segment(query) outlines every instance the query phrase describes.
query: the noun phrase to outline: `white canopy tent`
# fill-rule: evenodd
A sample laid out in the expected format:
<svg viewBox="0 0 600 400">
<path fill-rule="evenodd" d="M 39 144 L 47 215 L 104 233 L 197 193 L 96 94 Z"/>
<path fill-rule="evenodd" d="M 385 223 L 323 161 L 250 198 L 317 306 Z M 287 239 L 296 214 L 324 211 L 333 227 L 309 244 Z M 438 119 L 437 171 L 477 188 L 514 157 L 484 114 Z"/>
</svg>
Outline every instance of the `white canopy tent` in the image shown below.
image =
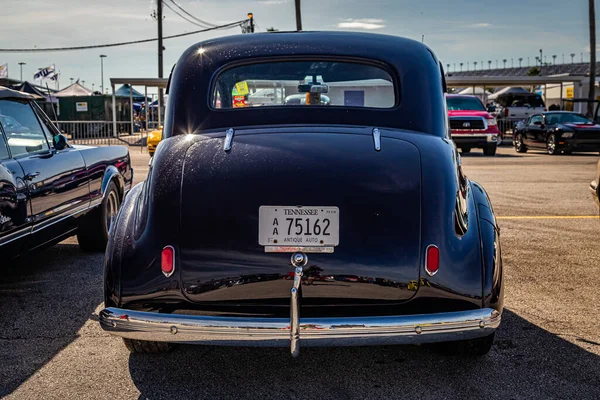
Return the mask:
<svg viewBox="0 0 600 400">
<path fill-rule="evenodd" d="M 71 97 L 76 96 L 74 97 L 85 96 L 92 96 L 92 91 L 84 87 L 77 82 L 76 82 L 62 90 L 54 94 L 55 97 Z"/>
</svg>

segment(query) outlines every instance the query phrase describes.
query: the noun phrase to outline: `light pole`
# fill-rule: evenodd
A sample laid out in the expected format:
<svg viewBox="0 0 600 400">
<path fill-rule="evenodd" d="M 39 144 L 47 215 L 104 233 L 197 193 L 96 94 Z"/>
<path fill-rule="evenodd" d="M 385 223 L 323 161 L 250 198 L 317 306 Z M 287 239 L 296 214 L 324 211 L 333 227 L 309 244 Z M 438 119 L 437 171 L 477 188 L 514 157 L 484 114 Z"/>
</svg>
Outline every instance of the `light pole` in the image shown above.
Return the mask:
<svg viewBox="0 0 600 400">
<path fill-rule="evenodd" d="M 557 55 L 552 55 L 553 61 L 553 65 L 556 65 L 556 61 Z"/>
<path fill-rule="evenodd" d="M 101 62 L 101 93 L 104 93 L 103 76 L 103 59 L 107 57 L 106 55 L 102 54 L 100 55 L 99 55 Z"/>
<path fill-rule="evenodd" d="M 72 86 L 74 79 L 74 78 L 70 78 L 71 84 Z"/>
<path fill-rule="evenodd" d="M 491 66 L 492 60 L 488 60 L 488 70 L 491 70 Z"/>
<path fill-rule="evenodd" d="M 574 63 L 574 58 L 576 54 L 575 53 L 571 53 L 570 55 L 572 63 L 573 65 Z"/>
<path fill-rule="evenodd" d="M 506 66 L 507 59 L 503 59 L 502 62 L 503 60 L 504 67 L 503 67 L 505 70 Z"/>
<path fill-rule="evenodd" d="M 85 87 L 85 80 L 82 80 L 82 86 Z"/>
<path fill-rule="evenodd" d="M 474 61 L 473 65 L 474 63 L 474 71 L 478 70 L 477 69 L 477 66 L 478 62 L 476 61 Z"/>
<path fill-rule="evenodd" d="M 450 65 L 448 62 L 447 67 L 447 73 L 451 72 L 450 71 Z"/>
<path fill-rule="evenodd" d="M 92 94 L 94 91 L 94 83 L 92 83 Z"/>
<path fill-rule="evenodd" d="M 460 65 L 460 72 L 462 72 L 463 63 L 462 62 L 458 65 Z"/>
<path fill-rule="evenodd" d="M 522 61 L 523 59 L 521 56 L 520 58 L 518 58 L 519 63 L 519 67 L 520 69 L 522 65 Z"/>
<path fill-rule="evenodd" d="M 23 82 L 23 65 L 27 65 L 26 64 L 25 62 L 20 62 L 18 63 L 20 67 L 20 81 Z"/>
</svg>

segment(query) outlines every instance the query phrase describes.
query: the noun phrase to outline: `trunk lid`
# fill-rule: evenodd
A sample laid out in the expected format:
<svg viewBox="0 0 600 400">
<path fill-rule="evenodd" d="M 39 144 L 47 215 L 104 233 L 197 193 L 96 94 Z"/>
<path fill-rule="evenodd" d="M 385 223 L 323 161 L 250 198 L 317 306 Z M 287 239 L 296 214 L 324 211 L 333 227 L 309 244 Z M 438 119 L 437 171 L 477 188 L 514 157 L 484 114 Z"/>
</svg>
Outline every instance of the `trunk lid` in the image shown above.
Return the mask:
<svg viewBox="0 0 600 400">
<path fill-rule="evenodd" d="M 179 258 L 184 295 L 192 302 L 215 306 L 236 306 L 236 313 L 244 311 L 270 314 L 273 307 L 281 307 L 282 313 L 289 314 L 289 300 L 293 277 L 290 253 L 265 253 L 264 247 L 259 245 L 259 207 L 264 206 L 326 206 L 339 208 L 339 243 L 330 254 L 309 253 L 303 281 L 303 307 L 338 305 L 350 306 L 396 304 L 410 299 L 417 292 L 421 259 L 421 165 L 419 152 L 416 146 L 404 140 L 382 137 L 380 152 L 375 151 L 372 135 L 362 133 L 264 132 L 255 134 L 235 134 L 231 151 L 223 151 L 223 138 L 209 138 L 192 145 L 187 152 L 182 181 L 182 207 Z"/>
</svg>

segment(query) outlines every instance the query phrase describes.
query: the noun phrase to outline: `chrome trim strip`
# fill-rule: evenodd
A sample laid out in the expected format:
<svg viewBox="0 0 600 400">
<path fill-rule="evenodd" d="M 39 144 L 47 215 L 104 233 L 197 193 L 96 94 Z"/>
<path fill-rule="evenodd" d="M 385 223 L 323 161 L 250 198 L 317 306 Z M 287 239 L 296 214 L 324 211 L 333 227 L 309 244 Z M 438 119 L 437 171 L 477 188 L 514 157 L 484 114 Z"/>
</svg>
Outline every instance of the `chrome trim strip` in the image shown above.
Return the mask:
<svg viewBox="0 0 600 400">
<path fill-rule="evenodd" d="M 264 246 L 265 253 L 282 253 L 289 252 L 296 253 L 294 252 L 313 253 L 334 253 L 334 246 L 325 246 L 321 247 L 315 246 Z"/>
<path fill-rule="evenodd" d="M 231 150 L 233 138 L 234 136 L 234 130 L 231 128 L 230 128 L 226 130 L 226 136 L 224 142 L 224 146 L 223 148 L 226 152 Z"/>
<path fill-rule="evenodd" d="M 63 214 L 57 215 L 41 222 L 33 225 L 31 233 L 36 233 L 48 227 L 60 222 L 64 221 L 64 220 L 86 211 L 90 209 L 91 207 L 89 203 L 76 207 L 67 214 Z"/>
<path fill-rule="evenodd" d="M 0 246 L 7 244 L 24 237 L 30 234 L 31 232 L 31 226 L 27 226 L 29 227 L 22 228 L 3 237 L 0 237 Z"/>
<path fill-rule="evenodd" d="M 501 323 L 501 314 L 493 309 L 486 308 L 466 311 L 411 315 L 341 318 L 299 318 L 298 329 L 303 346 L 330 346 L 408 344 L 469 339 L 491 335 Z M 286 318 L 259 318 L 200 316 L 135 311 L 116 308 L 106 308 L 100 312 L 99 319 L 102 329 L 114 335 L 131 339 L 155 341 L 218 345 L 286 347 L 290 346 L 291 331 L 290 320 Z"/>
<path fill-rule="evenodd" d="M 381 149 L 381 141 L 380 137 L 381 137 L 380 131 L 378 128 L 374 128 L 372 132 L 374 143 L 374 147 L 376 151 L 380 151 Z"/>
<path fill-rule="evenodd" d="M 297 358 L 300 352 L 300 311 L 301 287 L 303 271 L 302 266 L 300 266 L 295 268 L 295 272 L 293 286 L 291 290 L 290 313 L 290 349 L 292 357 Z"/>
</svg>

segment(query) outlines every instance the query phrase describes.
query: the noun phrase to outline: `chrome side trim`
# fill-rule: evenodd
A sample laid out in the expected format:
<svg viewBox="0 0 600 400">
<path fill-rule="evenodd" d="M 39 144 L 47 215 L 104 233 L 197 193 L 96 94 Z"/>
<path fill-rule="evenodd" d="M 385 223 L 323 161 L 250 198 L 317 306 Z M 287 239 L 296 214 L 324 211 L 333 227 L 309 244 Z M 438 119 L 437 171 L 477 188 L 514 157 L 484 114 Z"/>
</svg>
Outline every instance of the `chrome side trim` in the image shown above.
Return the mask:
<svg viewBox="0 0 600 400">
<path fill-rule="evenodd" d="M 298 318 L 298 341 L 302 341 L 303 346 L 331 346 L 409 344 L 469 339 L 491 335 L 501 323 L 501 314 L 493 309 L 486 308 L 466 311 L 410 315 L 341 318 Z M 201 316 L 134 311 L 116 308 L 106 308 L 100 312 L 99 319 L 102 329 L 114 335 L 131 339 L 155 341 L 218 345 L 285 347 L 290 346 L 292 331 L 289 318 L 256 318 Z"/>
<path fill-rule="evenodd" d="M 372 132 L 374 143 L 374 147 L 376 151 L 380 151 L 381 149 L 381 136 L 380 131 L 378 128 L 374 128 Z"/>
<path fill-rule="evenodd" d="M 29 227 L 22 228 L 3 237 L 0 237 L 0 246 L 7 244 L 24 237 L 30 234 L 31 232 L 31 226 L 27 226 Z"/>
<path fill-rule="evenodd" d="M 90 203 L 78 206 L 73 209 L 67 214 L 63 214 L 57 215 L 41 222 L 33 225 L 31 234 L 36 233 L 46 228 L 55 224 L 63 221 L 68 218 L 73 217 L 92 208 Z"/>
<path fill-rule="evenodd" d="M 226 130 L 226 134 L 224 142 L 224 146 L 223 148 L 226 152 L 231 150 L 233 138 L 234 136 L 234 130 L 231 128 L 230 128 Z"/>
</svg>

